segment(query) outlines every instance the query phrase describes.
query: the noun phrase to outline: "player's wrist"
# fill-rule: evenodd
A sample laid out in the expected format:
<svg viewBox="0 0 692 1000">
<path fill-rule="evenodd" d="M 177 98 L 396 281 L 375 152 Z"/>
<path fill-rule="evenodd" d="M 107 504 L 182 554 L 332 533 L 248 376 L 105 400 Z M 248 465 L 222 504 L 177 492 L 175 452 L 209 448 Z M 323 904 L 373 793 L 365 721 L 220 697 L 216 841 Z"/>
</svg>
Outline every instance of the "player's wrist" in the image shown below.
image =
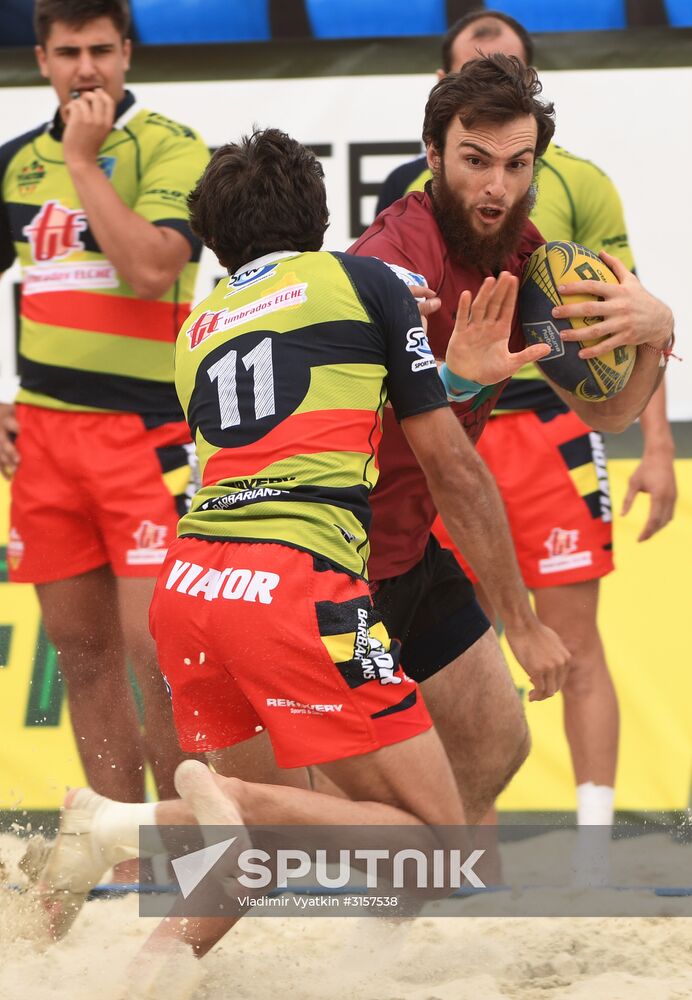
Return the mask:
<svg viewBox="0 0 692 1000">
<path fill-rule="evenodd" d="M 672 325 L 663 336 L 640 344 L 639 346 L 648 352 L 654 354 L 659 358 L 659 367 L 666 367 L 668 360 L 672 357 L 681 360 L 673 352 L 675 341 L 675 334 Z"/>
<path fill-rule="evenodd" d="M 439 370 L 439 375 L 443 383 L 447 394 L 448 400 L 452 401 L 461 402 L 468 400 L 479 394 L 485 386 L 478 382 L 463 377 L 452 371 L 445 362 L 441 366 Z"/>
<path fill-rule="evenodd" d="M 73 177 L 77 174 L 88 174 L 91 172 L 101 172 L 98 162 L 98 152 L 92 155 L 84 153 L 84 151 L 74 152 L 70 152 L 66 149 L 64 152 L 65 158 L 65 163 L 70 173 Z"/>
</svg>

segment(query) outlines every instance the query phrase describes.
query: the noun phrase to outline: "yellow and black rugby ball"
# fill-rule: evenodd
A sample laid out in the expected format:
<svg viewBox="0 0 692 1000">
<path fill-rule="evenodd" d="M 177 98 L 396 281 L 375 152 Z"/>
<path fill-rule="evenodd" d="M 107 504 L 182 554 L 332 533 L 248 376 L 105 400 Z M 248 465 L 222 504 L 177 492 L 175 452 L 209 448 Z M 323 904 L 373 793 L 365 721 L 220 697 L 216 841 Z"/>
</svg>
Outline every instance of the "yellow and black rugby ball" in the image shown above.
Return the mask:
<svg viewBox="0 0 692 1000">
<path fill-rule="evenodd" d="M 579 350 L 599 340 L 563 342 L 558 332 L 565 329 L 583 329 L 599 321 L 599 317 L 560 319 L 552 318 L 552 310 L 556 305 L 599 299 L 592 295 L 560 296 L 558 285 L 590 280 L 618 284 L 616 276 L 595 253 L 575 243 L 556 241 L 547 243 L 534 251 L 526 266 L 519 297 L 519 313 L 526 344 L 547 343 L 551 348 L 551 353 L 537 363 L 551 380 L 580 399 L 591 402 L 605 401 L 620 392 L 627 383 L 636 359 L 636 347 L 628 345 L 616 348 L 599 357 L 583 360 L 578 355 Z"/>
</svg>

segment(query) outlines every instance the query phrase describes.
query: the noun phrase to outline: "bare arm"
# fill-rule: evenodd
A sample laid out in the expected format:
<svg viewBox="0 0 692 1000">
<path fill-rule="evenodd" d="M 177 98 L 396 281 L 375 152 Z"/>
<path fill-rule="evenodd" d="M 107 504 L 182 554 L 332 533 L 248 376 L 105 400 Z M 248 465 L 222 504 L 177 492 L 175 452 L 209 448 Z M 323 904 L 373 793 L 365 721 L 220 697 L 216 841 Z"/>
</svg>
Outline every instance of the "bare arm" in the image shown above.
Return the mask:
<svg viewBox="0 0 692 1000">
<path fill-rule="evenodd" d="M 103 89 L 84 93 L 66 107 L 67 122 L 63 139 L 65 160 L 73 182 L 89 221 L 89 225 L 101 249 L 118 273 L 142 299 L 157 299 L 173 284 L 191 255 L 191 246 L 183 235 L 172 229 L 154 225 L 125 204 L 100 168 L 97 159 L 101 145 L 112 128 L 115 108 L 113 101 Z"/>
<path fill-rule="evenodd" d="M 673 517 L 677 496 L 674 462 L 675 446 L 666 413 L 665 381 L 661 383 L 639 418 L 644 442 L 643 454 L 640 463 L 630 478 L 621 513 L 624 517 L 628 513 L 638 493 L 642 492 L 650 494 L 650 505 L 647 519 L 637 541 L 647 540 L 668 523 Z"/>
<path fill-rule="evenodd" d="M 7 479 L 11 478 L 19 463 L 19 455 L 14 442 L 19 430 L 19 426 L 15 414 L 14 404 L 0 403 L 0 473 Z"/>
<path fill-rule="evenodd" d="M 583 401 L 557 385 L 543 372 L 546 380 L 557 395 L 593 429 L 604 432 L 620 433 L 630 426 L 642 412 L 662 380 L 664 369 L 659 364 L 659 356 L 653 351 L 639 348 L 634 368 L 626 386 L 615 396 L 610 399 L 599 402 L 589 402 Z"/>
<path fill-rule="evenodd" d="M 426 476 L 432 497 L 452 537 L 475 571 L 501 617 L 512 649 L 535 686 L 529 700 L 541 700 L 559 689 L 566 676 L 569 654 L 555 633 L 541 624 L 533 613 L 519 571 L 502 501 L 492 476 L 470 442 L 450 409 L 439 409 L 402 420 L 402 425 L 408 441 Z"/>
</svg>

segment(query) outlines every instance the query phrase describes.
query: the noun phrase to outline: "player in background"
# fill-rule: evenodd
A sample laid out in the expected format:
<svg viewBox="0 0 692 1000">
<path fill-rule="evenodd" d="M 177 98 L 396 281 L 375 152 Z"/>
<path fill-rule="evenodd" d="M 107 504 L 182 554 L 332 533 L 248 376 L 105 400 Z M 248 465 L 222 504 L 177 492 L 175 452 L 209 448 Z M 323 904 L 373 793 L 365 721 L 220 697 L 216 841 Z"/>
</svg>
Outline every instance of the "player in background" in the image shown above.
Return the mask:
<svg viewBox="0 0 692 1000">
<path fill-rule="evenodd" d="M 130 62 L 129 13 L 125 0 L 36 0 L 37 63 L 59 99 L 55 118 L 0 147 L 0 271 L 18 258 L 22 268 L 20 388 L 16 403 L 0 406 L 0 466 L 11 482 L 11 522 L 8 556 L 10 579 L 35 585 L 46 630 L 58 652 L 76 743 L 88 780 L 97 789 L 124 800 L 141 800 L 144 792 L 144 764 L 151 764 L 160 795 L 172 794 L 174 769 L 182 757 L 146 620 L 154 582 L 188 498 L 191 443 L 172 381 L 175 334 L 190 310 L 201 244 L 189 229 L 186 199 L 208 161 L 207 147 L 192 130 L 140 106 L 124 84 Z M 126 670 L 126 656 L 133 668 L 144 699 L 143 734 Z"/>
<path fill-rule="evenodd" d="M 413 297 L 404 283 L 381 261 L 320 251 L 328 218 L 322 168 L 312 153 L 280 131 L 271 128 L 218 150 L 191 198 L 191 225 L 229 273 L 183 325 L 176 347 L 176 388 L 195 440 L 203 480 L 162 567 L 150 614 L 160 662 L 171 690 L 176 727 L 185 750 L 206 752 L 222 775 L 214 778 L 199 761 L 184 761 L 175 777 L 184 802 L 132 805 L 110 801 L 85 788 L 68 793 L 58 840 L 44 872 L 40 892 L 56 937 L 66 932 L 89 889 L 111 863 L 138 852 L 138 824 L 175 822 L 345 825 L 462 824 L 464 814 L 454 776 L 416 684 L 404 672 L 405 662 L 373 607 L 367 583 L 369 495 L 377 480 L 381 419 L 387 400 L 427 477 L 435 501 L 528 654 L 533 669 L 552 690 L 563 680 L 569 655 L 556 635 L 537 621 L 522 584 L 497 489 L 448 405 Z M 485 317 L 486 348 L 504 372 L 547 352 L 544 344 L 511 356 L 507 343 L 518 282 L 505 273 L 486 282 L 472 309 Z M 249 743 L 259 754 L 270 738 L 277 764 L 299 785 L 307 765 L 319 765 L 350 800 L 284 784 L 239 780 L 236 749 Z M 154 939 L 181 939 L 203 954 L 235 920 L 164 920 Z M 218 788 L 227 796 L 230 814 L 211 814 L 203 808 Z"/>
<path fill-rule="evenodd" d="M 534 364 L 521 370 L 503 391 L 479 443 L 479 451 L 495 477 L 503 497 L 525 583 L 534 593 L 538 615 L 560 633 L 574 655 L 569 677 L 563 688 L 565 729 L 570 749 L 577 788 L 577 816 L 580 824 L 612 824 L 618 741 L 618 704 L 597 625 L 599 579 L 613 569 L 612 512 L 603 439 L 557 397 Z M 620 199 L 612 181 L 597 167 L 551 142 L 536 164 L 536 200 L 530 216 L 546 241 L 565 240 L 577 242 L 597 252 L 606 250 L 634 270 Z M 675 504 L 674 443 L 665 412 L 665 386 L 663 382 L 639 418 L 645 443 L 642 460 L 630 479 L 622 513 L 627 515 L 638 492 L 650 493 L 649 515 L 638 541 L 650 538 L 672 518 Z M 480 10 L 470 13 L 452 26 L 443 41 L 440 79 L 480 53 L 501 52 L 531 64 L 534 50 L 530 36 L 516 20 L 500 12 Z M 385 180 L 378 202 L 378 212 L 409 191 L 420 190 L 431 176 L 425 156 L 398 168 Z M 439 518 L 434 531 L 443 545 L 453 546 Z M 492 616 L 489 600 L 481 592 L 481 602 Z"/>
</svg>

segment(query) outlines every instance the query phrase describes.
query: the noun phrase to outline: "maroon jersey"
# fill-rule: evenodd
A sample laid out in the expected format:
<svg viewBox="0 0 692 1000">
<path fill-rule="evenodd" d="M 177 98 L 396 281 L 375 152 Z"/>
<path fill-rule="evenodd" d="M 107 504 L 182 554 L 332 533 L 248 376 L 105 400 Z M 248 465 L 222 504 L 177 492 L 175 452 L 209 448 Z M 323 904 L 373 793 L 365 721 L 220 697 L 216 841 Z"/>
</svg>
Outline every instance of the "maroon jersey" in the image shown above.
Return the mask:
<svg viewBox="0 0 692 1000">
<path fill-rule="evenodd" d="M 413 192 L 383 211 L 348 252 L 353 254 L 373 256 L 423 275 L 428 286 L 436 291 L 442 302 L 441 308 L 428 319 L 428 340 L 435 357 L 444 358 L 455 320 L 458 298 L 466 288 L 475 296 L 487 274 L 471 264 L 452 259 L 435 220 L 429 195 L 424 192 Z M 436 512 L 425 478 L 391 409 L 385 408 L 382 441 L 379 454 L 380 478 L 370 498 L 372 516 L 369 576 L 375 580 L 401 575 L 422 558 Z M 507 380 L 487 388 L 467 402 L 453 404 L 453 409 L 471 440 L 476 442 Z M 544 241 L 533 224 L 527 221 L 518 248 L 505 262 L 504 269 L 521 277 L 528 257 Z M 525 346 L 518 318 L 515 314 L 509 349 L 520 350 Z"/>
</svg>

